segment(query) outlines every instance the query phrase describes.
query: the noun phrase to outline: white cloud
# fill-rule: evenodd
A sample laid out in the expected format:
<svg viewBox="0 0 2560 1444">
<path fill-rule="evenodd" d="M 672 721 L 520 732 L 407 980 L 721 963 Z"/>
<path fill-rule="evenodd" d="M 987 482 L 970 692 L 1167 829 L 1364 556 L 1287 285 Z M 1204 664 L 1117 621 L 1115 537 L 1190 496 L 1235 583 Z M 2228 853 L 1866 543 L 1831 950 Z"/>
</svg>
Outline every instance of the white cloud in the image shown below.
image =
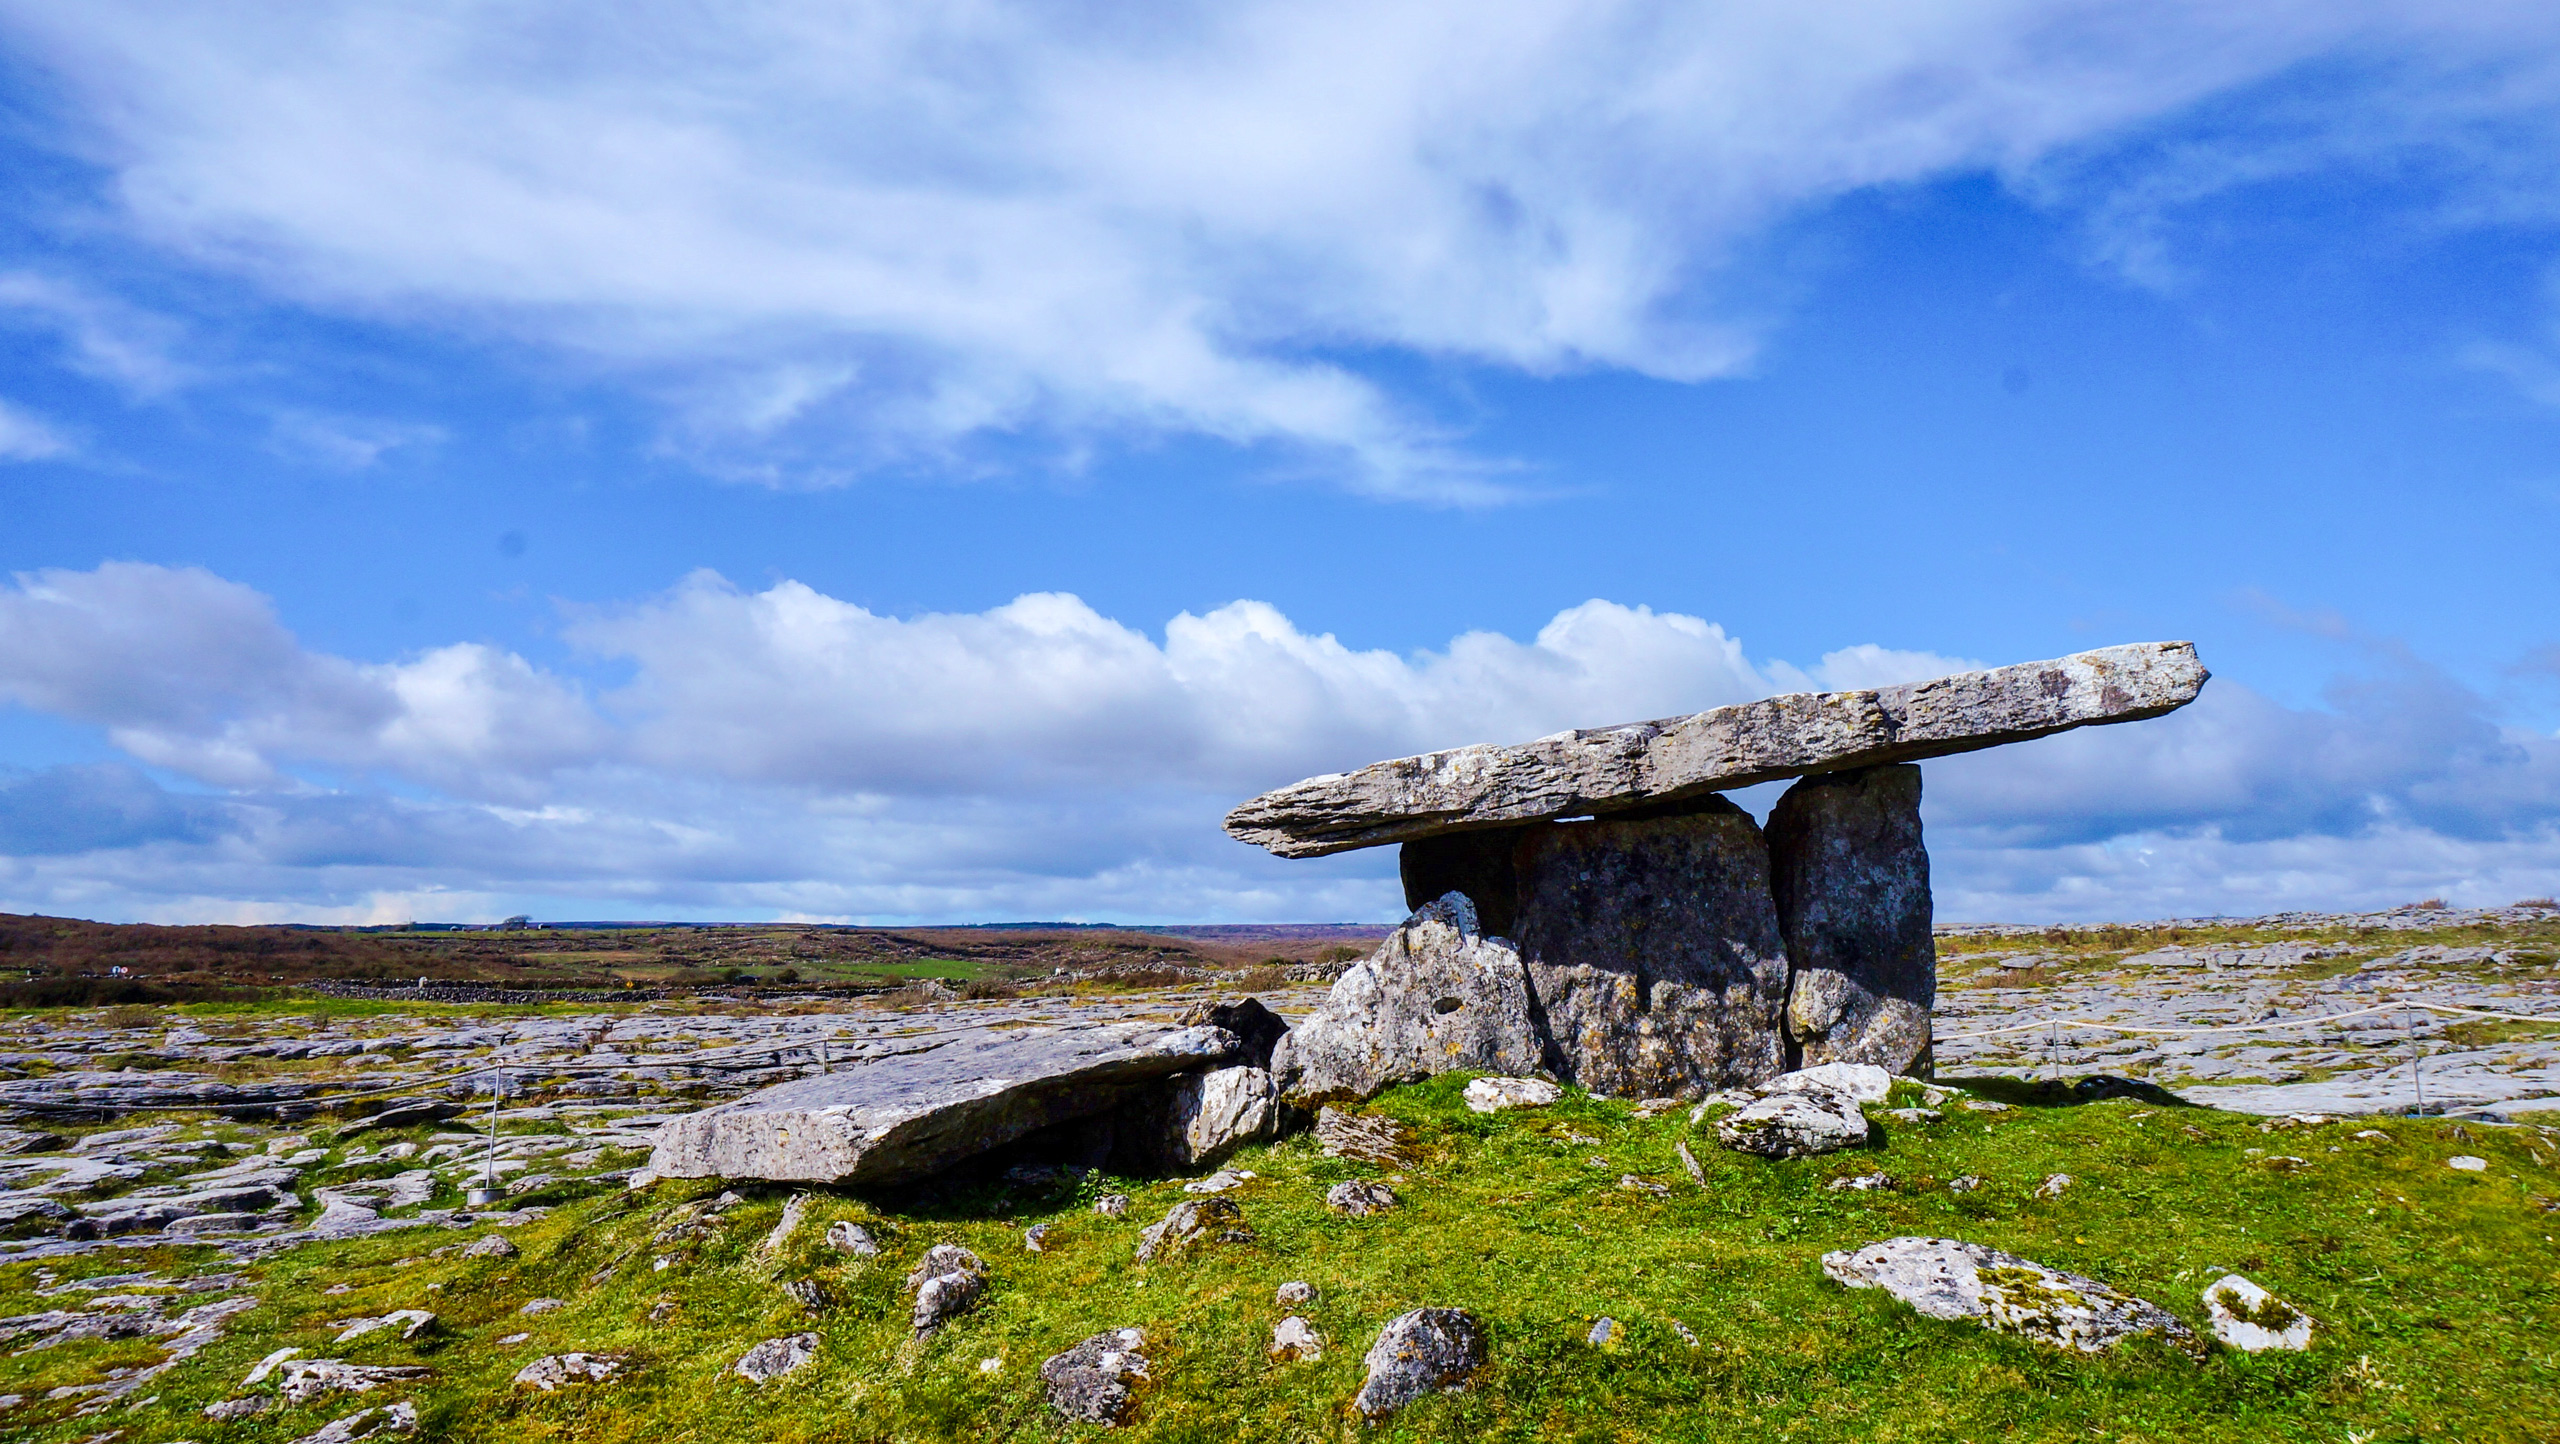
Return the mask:
<svg viewBox="0 0 2560 1444">
<path fill-rule="evenodd" d="M 0 321 L 57 335 L 69 369 L 109 383 L 137 398 L 155 398 L 198 378 L 197 369 L 177 358 L 183 335 L 177 322 L 66 278 L 20 269 L 0 272 Z"/>
<path fill-rule="evenodd" d="M 423 10 L 318 0 L 242 13 L 104 0 L 71 7 L 0 0 L 18 45 L 64 78 L 87 149 L 140 233 L 305 302 L 520 336 L 590 359 L 665 397 L 683 418 L 670 434 L 747 474 L 800 474 L 948 448 L 989 432 L 1089 437 L 1169 431 L 1312 451 L 1353 483 L 1387 493 L 1482 498 L 1500 479 L 1415 406 L 1343 360 L 1381 348 L 1543 374 L 1599 366 L 1682 380 L 1730 374 L 1751 358 L 1760 314 L 1728 262 L 1770 223 L 1845 194 L 1967 171 L 2036 172 L 2046 198 L 2103 183 L 2128 221 L 2286 166 L 2335 163 L 2334 149 L 2247 139 L 2242 157 L 2151 154 L 2144 182 L 2092 181 L 2088 158 L 2203 100 L 2332 60 L 2336 95 L 2289 120 L 2392 153 L 2517 116 L 2548 117 L 2549 6 L 1954 0 L 1844 7 L 1778 3 L 1238 3 L 1097 14 L 1001 3 L 942 7 L 791 0 L 536 11 L 479 2 Z"/>
<path fill-rule="evenodd" d="M 59 432 L 39 418 L 4 401 L 0 401 L 0 461 L 44 460 L 68 454 L 73 448 Z"/>
<path fill-rule="evenodd" d="M 1853 645 L 1806 667 L 1759 661 L 1712 622 L 1596 600 L 1563 611 L 1527 641 L 1469 632 L 1439 650 L 1400 655 L 1306 634 L 1269 605 L 1242 600 L 1146 634 L 1062 594 L 1034 594 L 982 613 L 884 617 L 789 581 L 752 593 L 701 573 L 653 600 L 572 617 L 569 637 L 632 678 L 596 696 L 510 652 L 464 643 L 377 663 L 304 649 L 258 593 L 202 571 L 118 563 L 89 572 L 35 572 L 0 590 L 0 701 L 97 726 L 138 761 L 214 783 L 213 793 L 171 792 L 128 767 L 0 773 L 0 907 L 174 918 L 223 898 L 246 912 L 329 920 L 413 907 L 615 915 L 806 915 L 878 919 L 1385 918 L 1400 904 L 1388 851 L 1286 863 L 1229 841 L 1216 826 L 1225 809 L 1262 787 L 1420 749 L 1685 712 L 1801 686 L 1871 686 L 1969 666 L 1960 658 Z M 2313 708 L 2285 708 L 2226 676 L 2180 714 L 1928 763 L 1927 818 L 1944 917 L 2092 918 L 2392 904 L 2435 892 L 2482 902 L 2560 891 L 2560 740 L 2498 726 L 2482 700 L 2421 665 L 2387 658 Z"/>
</svg>

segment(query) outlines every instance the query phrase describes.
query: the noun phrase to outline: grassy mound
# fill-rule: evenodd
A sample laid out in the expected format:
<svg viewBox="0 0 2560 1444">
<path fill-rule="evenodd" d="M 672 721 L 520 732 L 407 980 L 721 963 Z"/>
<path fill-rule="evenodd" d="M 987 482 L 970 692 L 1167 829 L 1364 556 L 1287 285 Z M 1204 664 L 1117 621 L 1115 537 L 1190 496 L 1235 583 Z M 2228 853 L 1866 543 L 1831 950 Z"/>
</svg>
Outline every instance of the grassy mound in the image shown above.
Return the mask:
<svg viewBox="0 0 2560 1444">
<path fill-rule="evenodd" d="M 2022 1105 L 1885 1128 L 1880 1148 L 1780 1163 L 1725 1153 L 1680 1110 L 1654 1118 L 1573 1094 L 1553 1108 L 1480 1117 L 1465 1112 L 1457 1075 L 1389 1094 L 1370 1106 L 1406 1126 L 1408 1161 L 1392 1167 L 1325 1158 L 1302 1136 L 1233 1159 L 1260 1176 L 1234 1193 L 1256 1237 L 1135 1263 L 1137 1232 L 1185 1197 L 1178 1182 L 975 1188 L 895 1197 L 819 1196 L 778 1254 L 759 1251 L 785 1195 L 766 1193 L 687 1222 L 717 1186 L 662 1184 L 647 1193 L 576 1196 L 513 1234 L 519 1257 L 469 1260 L 453 1249 L 476 1235 L 422 1229 L 278 1255 L 249 1272 L 261 1303 L 199 1357 L 155 1381 L 156 1403 L 75 1421 L 43 1391 L 159 1358 L 151 1340 L 87 1341 L 0 1360 L 0 1389 L 30 1399 L 0 1418 L 15 1438 L 291 1440 L 370 1403 L 415 1401 L 426 1438 L 464 1440 L 1274 1440 L 2529 1440 L 2556 1436 L 2551 1142 L 2538 1130 L 2372 1119 L 2296 1126 L 2133 1099 Z M 1944 1321 L 1824 1280 L 1819 1255 L 1901 1233 L 1970 1239 L 2100 1279 L 2164 1305 L 2204 1330 L 2201 1289 L 2236 1269 L 2311 1313 L 2319 1330 L 2309 1353 L 2191 1359 L 2148 1344 L 2089 1359 Z M 1431 1398 L 1373 1429 L 1350 1412 L 1367 1346 L 1386 1319 L 1425 1304 L 1469 1308 L 1488 1326 L 1492 1358 L 1470 1393 Z M 1039 1363 L 1096 1331 L 1135 1325 L 1147 1331 L 1153 1371 L 1124 1430 L 1061 1424 L 1042 1401 Z M 201 1416 L 267 1352 L 292 1345 L 314 1356 L 431 1367 L 429 1379 L 217 1425 Z M 983 1304 L 925 1343 L 910 1338 L 901 1276 L 927 1246 L 969 1246 L 992 1270 Z M 525 1362 L 567 1349 L 629 1355 L 620 1378 L 547 1396 L 510 1387 Z M 1279 1283 L 1296 1278 L 1322 1291 L 1302 1312 L 1326 1341 L 1319 1362 L 1279 1364 L 1266 1358 Z M 729 1372 L 753 1343 L 805 1329 L 820 1335 L 815 1365 L 759 1388 Z M 412 1306 L 436 1311 L 438 1329 L 407 1343 L 388 1330 L 337 1346 L 329 1322 Z M 1328 1213 L 1324 1188 L 1350 1177 L 1390 1178 L 1403 1206 L 1363 1220 Z M 885 1249 L 868 1263 L 833 1252 L 821 1236 L 838 1219 L 863 1222 Z M 6 1313 L 39 1312 L 30 1269 L 0 1269 Z M 1123 1186 L 1133 1199 L 1125 1220 L 1096 1215 L 1091 1197 Z M 95 1255 L 62 1273 L 132 1270 L 151 1260 Z M 1831 1179 L 1882 1170 L 1891 1186 L 1831 1191 Z M 807 1278 L 827 1296 L 814 1314 L 782 1287 Z M 1612 1348 L 1585 1342 L 1601 1315 L 1623 1326 Z M 1701 1189 L 1673 1152 L 1685 1140 L 1706 1172 Z M 1024 1228 L 1052 1224 L 1043 1253 L 1024 1252 Z M 517 1313 L 538 1296 L 569 1301 L 554 1313 Z M 2485 1157 L 2483 1173 L 2448 1168 L 2452 1155 Z M 2073 1178 L 2057 1197 L 2036 1192 L 2055 1173 Z"/>
</svg>

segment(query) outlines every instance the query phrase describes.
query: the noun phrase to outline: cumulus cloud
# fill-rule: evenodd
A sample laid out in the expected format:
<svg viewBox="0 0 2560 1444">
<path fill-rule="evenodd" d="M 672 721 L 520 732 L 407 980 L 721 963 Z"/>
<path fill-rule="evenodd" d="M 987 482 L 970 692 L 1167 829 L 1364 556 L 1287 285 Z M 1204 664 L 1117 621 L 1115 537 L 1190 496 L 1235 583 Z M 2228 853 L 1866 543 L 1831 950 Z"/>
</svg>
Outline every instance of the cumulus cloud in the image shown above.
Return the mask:
<svg viewBox="0 0 2560 1444">
<path fill-rule="evenodd" d="M 0 906 L 172 918 L 242 907 L 321 920 L 571 904 L 612 914 L 884 918 L 1387 918 L 1401 907 L 1389 852 L 1286 863 L 1226 840 L 1217 819 L 1243 795 L 1305 775 L 1452 744 L 1521 740 L 1570 726 L 1673 715 L 1804 686 L 1869 686 L 1962 670 L 1967 659 L 1854 645 L 1805 665 L 1753 658 L 1708 620 L 1595 599 L 1563 611 L 1527 640 L 1474 632 L 1411 655 L 1354 647 L 1245 600 L 1143 632 L 1063 594 L 1034 594 L 980 613 L 887 617 L 788 581 L 752 593 L 705 573 L 640 603 L 573 614 L 566 635 L 630 680 L 594 693 L 511 652 L 463 643 L 383 662 L 340 658 L 303 647 L 258 593 L 203 571 L 117 563 L 88 572 L 31 572 L 0 591 L 0 701 L 99 727 L 135 761 L 211 788 L 183 792 L 129 765 L 0 774 Z M 2486 701 L 2418 662 L 2387 656 L 2312 708 L 2285 707 L 2225 676 L 2180 714 L 1929 763 L 1926 814 L 1946 917 L 2075 918 L 2397 903 L 2430 892 L 2487 902 L 2560 888 L 2560 740 L 2499 725 Z"/>
<path fill-rule="evenodd" d="M 2086 162 L 2201 101 L 2331 61 L 2336 96 L 2291 117 L 2296 133 L 2354 129 L 2361 153 L 2514 149 L 2441 144 L 2447 127 L 2548 126 L 2547 71 L 2560 28 L 2548 6 L 1949 0 L 1842 8 L 1777 2 L 1171 3 L 1113 16 L 1008 3 L 932 7 L 788 0 L 533 11 L 479 2 L 422 9 L 312 0 L 242 14 L 115 0 L 66 7 L 8 0 L 0 18 L 19 50 L 55 75 L 84 149 L 137 233 L 305 303 L 515 335 L 607 366 L 666 402 L 672 439 L 758 475 L 940 452 L 983 434 L 1183 433 L 1317 453 L 1354 484 L 1406 496 L 1485 497 L 1499 478 L 1441 425 L 1350 360 L 1379 348 L 1542 374 L 1600 366 L 1693 381 L 1748 365 L 1764 315 L 1730 262 L 1771 224 L 1857 190 L 1996 170 L 2048 200 L 2095 185 L 2116 198 L 2111 227 L 2336 152 L 2235 141 L 2249 164 L 2164 146 L 2144 154 L 2145 187 Z"/>
</svg>

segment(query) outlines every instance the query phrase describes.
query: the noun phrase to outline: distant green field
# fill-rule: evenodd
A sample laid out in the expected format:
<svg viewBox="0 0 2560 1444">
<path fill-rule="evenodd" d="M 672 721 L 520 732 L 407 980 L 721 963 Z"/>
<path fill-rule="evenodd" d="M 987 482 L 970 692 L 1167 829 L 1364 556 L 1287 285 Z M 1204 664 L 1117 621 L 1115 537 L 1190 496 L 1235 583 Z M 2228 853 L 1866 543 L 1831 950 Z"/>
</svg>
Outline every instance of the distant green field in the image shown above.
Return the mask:
<svg viewBox="0 0 2560 1444">
<path fill-rule="evenodd" d="M 430 1440 L 509 1441 L 1335 1440 L 1628 1441 L 2548 1440 L 2560 1436 L 2551 1138 L 2536 1130 L 2369 1119 L 2268 1131 L 2254 1118 L 2129 1101 L 2018 1109 L 1888 1129 L 1882 1148 L 1779 1163 L 1723 1152 L 1679 1110 L 1651 1120 L 1575 1094 L 1549 1110 L 1470 1115 L 1454 1076 L 1390 1093 L 1372 1106 L 1410 1126 L 1414 1159 L 1396 1178 L 1405 1206 L 1366 1220 L 1328 1213 L 1325 1186 L 1386 1170 L 1322 1157 L 1303 1135 L 1234 1159 L 1262 1177 L 1235 1193 L 1257 1238 L 1142 1265 L 1131 1258 L 1138 1231 L 1184 1197 L 1177 1181 L 872 1197 L 824 1193 L 778 1258 L 757 1254 L 784 1193 L 758 1192 L 700 1241 L 662 1235 L 676 1203 L 719 1193 L 719 1184 L 662 1184 L 645 1194 L 563 1192 L 555 1215 L 512 1232 L 524 1255 L 500 1261 L 420 1256 L 475 1235 L 427 1230 L 294 1250 L 248 1268 L 262 1304 L 196 1360 L 155 1381 L 147 1408 L 75 1421 L 44 1392 L 159 1357 L 151 1340 L 89 1341 L 0 1359 L 12 1438 L 290 1441 L 366 1404 L 414 1399 Z M 2088 1359 L 1914 1313 L 1820 1276 L 1822 1252 L 1913 1232 L 1975 1240 L 2108 1281 L 2201 1324 L 2200 1290 L 2223 1270 L 2242 1271 L 2313 1314 L 2320 1334 L 2308 1354 L 2189 1358 L 2151 1345 Z M 1374 1430 L 1349 1413 L 1367 1345 L 1386 1319 L 1419 1305 L 1465 1306 L 1488 1323 L 1492 1360 L 1470 1393 L 1430 1399 Z M 1039 1362 L 1092 1332 L 1134 1324 L 1147 1330 L 1153 1375 L 1126 1430 L 1062 1426 L 1041 1400 Z M 416 1384 L 211 1426 L 200 1414 L 276 1348 L 435 1370 Z M 900 1275 L 930 1243 L 966 1243 L 993 1269 L 985 1303 L 926 1343 L 910 1339 Z M 564 1349 L 628 1353 L 627 1377 L 547 1397 L 509 1387 L 523 1363 Z M 1322 1361 L 1281 1365 L 1265 1358 L 1278 1283 L 1313 1282 Z M 820 1336 L 815 1366 L 759 1389 L 728 1372 L 752 1343 L 806 1328 Z M 414 1344 L 384 1334 L 335 1346 L 331 1321 L 413 1306 L 435 1310 L 440 1328 Z M 832 1253 L 821 1236 L 835 1219 L 864 1220 L 887 1250 L 868 1264 Z M 0 1268 L 0 1313 L 46 1309 L 24 1265 Z M 62 1266 L 66 1275 L 155 1268 L 167 1253 L 101 1254 Z M 1879 1168 L 1895 1180 L 1885 1191 L 1826 1192 L 1828 1179 Z M 1125 1221 L 1097 1217 L 1086 1202 L 1103 1185 L 1135 1196 Z M 1583 1341 L 1602 1314 L 1625 1326 L 1625 1344 L 1606 1352 Z M 780 1285 L 816 1278 L 829 1302 L 809 1315 Z M 1685 1139 L 1707 1172 L 1697 1187 L 1672 1152 Z M 1048 1250 L 1026 1254 L 1021 1229 L 1052 1223 Z M 1619 1188 L 1626 1173 L 1671 1186 L 1667 1198 Z M 2052 1172 L 2076 1180 L 2059 1198 L 2033 1196 Z M 516 1310 L 541 1295 L 570 1305 L 534 1318 Z M 2448 1169 L 2456 1152 L 2487 1158 L 2483 1174 Z"/>
</svg>

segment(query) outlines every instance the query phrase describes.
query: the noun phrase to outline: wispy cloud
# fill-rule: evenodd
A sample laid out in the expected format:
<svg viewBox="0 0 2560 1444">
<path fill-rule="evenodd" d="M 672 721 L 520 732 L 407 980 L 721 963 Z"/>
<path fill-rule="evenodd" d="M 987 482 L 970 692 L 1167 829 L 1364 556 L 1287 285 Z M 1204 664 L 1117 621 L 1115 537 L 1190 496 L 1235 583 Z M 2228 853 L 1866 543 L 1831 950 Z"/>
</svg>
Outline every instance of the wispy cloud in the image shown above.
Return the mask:
<svg viewBox="0 0 2560 1444">
<path fill-rule="evenodd" d="M 808 478 L 1029 433 L 1086 442 L 1178 432 L 1219 439 L 1381 494 L 1474 502 L 1500 497 L 1506 478 L 1361 359 L 1382 351 L 1543 375 L 1604 367 L 1684 381 L 1734 374 L 1757 348 L 1759 319 L 1712 303 L 1733 256 L 1770 223 L 1857 190 L 1984 170 L 2024 179 L 2058 156 L 2077 180 L 2046 192 L 2108 217 L 2126 267 L 2163 266 L 2152 222 L 2201 196 L 2337 154 L 2324 137 L 2368 130 L 2380 96 L 2405 120 L 2397 154 L 2430 144 L 2497 151 L 2497 125 L 2549 134 L 2549 94 L 2523 81 L 2556 52 L 2549 7 L 1976 0 L 1841 9 L 1778 3 L 1164 4 L 1106 22 L 1055 8 L 758 0 L 717 10 L 659 2 L 541 16 L 483 3 L 416 11 L 315 0 L 244 16 L 107 0 L 69 7 L 10 2 L 0 24 L 76 98 L 70 126 L 137 234 L 313 306 L 514 337 L 590 359 L 677 403 L 685 445 L 735 474 Z M 2136 148 L 2136 170 L 2091 167 L 2169 116 L 2332 60 L 2332 89 L 2276 126 L 2226 126 L 2202 146 Z"/>
<path fill-rule="evenodd" d="M 0 401 L 0 461 L 25 461 L 49 459 L 70 454 L 74 449 L 70 441 L 54 427 L 38 417 L 5 401 Z"/>
</svg>

